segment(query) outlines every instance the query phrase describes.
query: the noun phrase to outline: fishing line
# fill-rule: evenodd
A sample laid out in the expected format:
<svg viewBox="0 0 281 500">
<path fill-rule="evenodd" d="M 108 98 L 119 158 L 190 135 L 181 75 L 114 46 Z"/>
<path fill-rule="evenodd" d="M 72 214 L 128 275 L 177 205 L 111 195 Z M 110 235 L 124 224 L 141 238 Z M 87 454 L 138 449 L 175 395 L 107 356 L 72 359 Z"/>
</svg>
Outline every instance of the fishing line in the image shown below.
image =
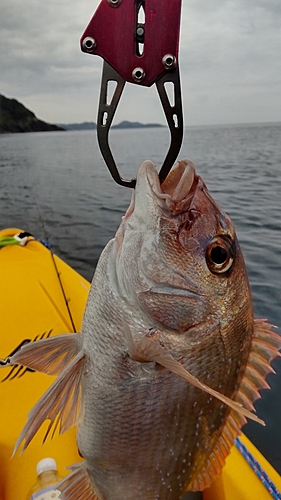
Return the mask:
<svg viewBox="0 0 281 500">
<path fill-rule="evenodd" d="M 59 283 L 62 293 L 67 310 L 69 317 L 74 333 L 78 333 L 77 332 L 72 314 L 69 305 L 69 301 L 67 298 L 61 278 L 61 274 L 59 271 L 56 263 L 54 254 L 52 250 L 51 245 L 48 245 L 48 246 L 53 264 Z M 38 214 L 38 219 L 42 227 L 46 241 L 48 241 L 49 238 L 43 221 L 39 207 L 36 201 L 34 199 Z"/>
</svg>

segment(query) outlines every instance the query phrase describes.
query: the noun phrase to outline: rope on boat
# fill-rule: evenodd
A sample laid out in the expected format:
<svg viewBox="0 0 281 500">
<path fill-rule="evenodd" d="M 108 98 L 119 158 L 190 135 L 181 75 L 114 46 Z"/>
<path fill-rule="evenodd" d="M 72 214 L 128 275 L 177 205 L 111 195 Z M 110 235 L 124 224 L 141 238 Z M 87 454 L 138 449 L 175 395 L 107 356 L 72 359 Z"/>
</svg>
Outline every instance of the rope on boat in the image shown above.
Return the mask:
<svg viewBox="0 0 281 500">
<path fill-rule="evenodd" d="M 256 474 L 271 495 L 275 500 L 281 500 L 281 494 L 276 487 L 267 474 L 251 453 L 238 437 L 237 439 L 236 437 L 235 444 L 237 448 Z"/>
<path fill-rule="evenodd" d="M 13 245 L 17 245 L 24 246 L 26 245 L 28 241 L 37 241 L 44 245 L 44 246 L 50 250 L 51 250 L 51 245 L 46 241 L 38 238 L 34 238 L 30 233 L 24 232 L 12 236 L 8 236 L 0 237 L 0 247 L 3 247 Z"/>
<path fill-rule="evenodd" d="M 18 235 L 10 236 L 5 236 L 0 238 L 0 247 L 8 246 L 12 245 L 16 245 L 25 246 L 28 240 L 28 237 L 26 236 L 22 237 L 19 233 Z"/>
</svg>

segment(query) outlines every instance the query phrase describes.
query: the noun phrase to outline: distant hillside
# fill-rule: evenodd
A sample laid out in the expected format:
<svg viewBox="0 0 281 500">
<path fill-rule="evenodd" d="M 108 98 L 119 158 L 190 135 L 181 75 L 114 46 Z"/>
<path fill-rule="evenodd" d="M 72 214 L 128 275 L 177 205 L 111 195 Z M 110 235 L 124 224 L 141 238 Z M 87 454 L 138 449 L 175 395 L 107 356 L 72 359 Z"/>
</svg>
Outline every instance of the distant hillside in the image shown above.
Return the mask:
<svg viewBox="0 0 281 500">
<path fill-rule="evenodd" d="M 143 123 L 138 122 L 122 121 L 121 123 L 112 126 L 112 129 L 119 129 L 136 128 L 140 128 L 163 127 L 163 125 L 155 123 L 141 124 Z M 94 130 L 97 128 L 97 124 L 94 122 L 82 122 L 84 123 L 62 124 L 57 124 L 61 127 L 67 130 Z"/>
<path fill-rule="evenodd" d="M 122 122 L 116 125 L 113 125 L 112 128 L 122 129 L 123 128 L 152 128 L 163 127 L 163 125 L 156 123 L 149 123 L 145 124 L 138 122 L 122 121 Z"/>
<path fill-rule="evenodd" d="M 50 131 L 56 131 L 63 130 L 63 128 L 50 124 L 38 119 L 33 112 L 29 110 L 22 104 L 15 99 L 10 99 L 0 94 L 0 134 L 7 133 L 29 132 Z"/>
<path fill-rule="evenodd" d="M 96 123 L 92 122 L 85 122 L 81 123 L 63 124 L 58 124 L 59 127 L 61 127 L 66 130 L 95 130 L 97 127 Z"/>
</svg>

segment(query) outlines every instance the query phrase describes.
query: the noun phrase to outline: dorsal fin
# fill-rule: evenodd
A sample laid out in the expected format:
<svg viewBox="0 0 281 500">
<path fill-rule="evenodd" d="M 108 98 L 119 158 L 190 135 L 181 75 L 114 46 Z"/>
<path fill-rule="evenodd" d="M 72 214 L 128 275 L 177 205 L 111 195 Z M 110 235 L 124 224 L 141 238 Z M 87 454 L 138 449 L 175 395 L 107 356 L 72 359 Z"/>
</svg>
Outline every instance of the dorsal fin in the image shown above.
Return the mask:
<svg viewBox="0 0 281 500">
<path fill-rule="evenodd" d="M 74 358 L 78 354 L 79 350 L 77 339 L 79 334 L 63 334 L 23 345 L 9 360 L 8 366 L 19 364 L 34 370 L 51 375 L 59 375 Z"/>
<path fill-rule="evenodd" d="M 276 356 L 280 356 L 279 350 L 281 347 L 281 337 L 270 330 L 274 327 L 265 320 L 255 320 L 251 349 L 248 362 L 238 391 L 235 400 L 240 403 L 249 410 L 253 408 L 253 402 L 260 397 L 259 392 L 260 389 L 270 388 L 265 379 L 266 375 L 274 370 L 270 367 L 270 363 Z M 201 470 L 194 473 L 194 478 L 188 486 L 186 490 L 201 491 L 209 487 L 214 479 L 219 476 L 225 463 L 225 459 L 234 443 L 235 439 L 241 432 L 241 427 L 246 423 L 246 419 L 235 411 L 231 410 L 221 434 L 206 462 L 204 466 Z"/>
</svg>

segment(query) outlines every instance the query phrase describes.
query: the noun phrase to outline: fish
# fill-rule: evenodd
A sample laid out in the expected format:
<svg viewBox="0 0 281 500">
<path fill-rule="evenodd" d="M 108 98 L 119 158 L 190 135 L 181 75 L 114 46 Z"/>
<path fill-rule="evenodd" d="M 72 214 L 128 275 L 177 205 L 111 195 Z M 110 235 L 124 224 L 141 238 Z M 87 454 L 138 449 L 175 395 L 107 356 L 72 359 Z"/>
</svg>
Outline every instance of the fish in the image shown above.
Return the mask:
<svg viewBox="0 0 281 500">
<path fill-rule="evenodd" d="M 254 413 L 254 401 L 260 397 L 259 390 L 270 387 L 264 378 L 272 371 L 271 360 L 280 354 L 281 339 L 266 319 L 254 319 L 251 293 L 243 255 L 231 220 L 218 206 L 190 160 L 181 160 L 171 170 L 161 186 L 156 167 L 151 161 L 145 161 L 139 169 L 131 202 L 114 237 L 105 247 L 100 257 L 91 286 L 80 333 L 59 335 L 25 345 L 10 358 L 10 365 L 17 364 L 58 377 L 29 413 L 27 422 L 16 444 L 16 450 L 23 444 L 24 450 L 45 420 L 50 420 L 45 438 L 57 429 L 62 433 L 77 424 L 77 447 L 83 460 L 72 467 L 71 472 L 58 486 L 62 500 L 178 500 L 186 491 L 203 491 L 220 474 L 232 446 L 248 418 L 264 424 Z"/>
</svg>

